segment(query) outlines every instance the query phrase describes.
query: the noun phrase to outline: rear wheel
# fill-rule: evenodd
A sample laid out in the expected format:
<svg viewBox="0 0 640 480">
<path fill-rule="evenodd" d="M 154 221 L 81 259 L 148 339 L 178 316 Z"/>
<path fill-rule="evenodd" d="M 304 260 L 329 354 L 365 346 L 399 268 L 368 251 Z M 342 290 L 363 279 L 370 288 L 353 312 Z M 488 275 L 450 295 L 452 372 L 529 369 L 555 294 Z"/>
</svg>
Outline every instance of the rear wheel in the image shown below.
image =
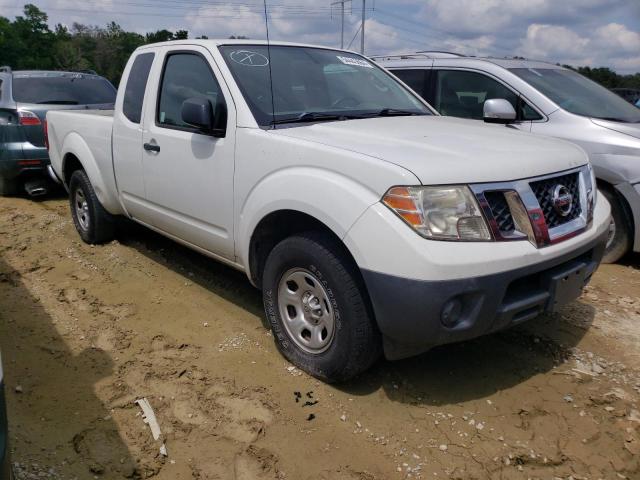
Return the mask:
<svg viewBox="0 0 640 480">
<path fill-rule="evenodd" d="M 74 224 L 83 241 L 89 244 L 98 244 L 105 243 L 112 240 L 115 234 L 115 224 L 114 217 L 106 211 L 100 203 L 90 182 L 86 174 L 83 170 L 77 170 L 72 175 L 69 184 L 70 202 L 71 212 Z"/>
<path fill-rule="evenodd" d="M 263 296 L 265 309 L 278 348 L 289 361 L 308 373 L 327 382 L 336 382 L 348 380 L 369 368 L 379 358 L 381 351 L 381 338 L 374 321 L 366 294 L 356 267 L 338 242 L 327 234 L 311 232 L 285 239 L 274 248 L 266 262 L 263 278 Z"/>
<path fill-rule="evenodd" d="M 615 192 L 605 189 L 601 190 L 611 205 L 612 215 L 609 231 L 609 235 L 603 259 L 603 263 L 614 263 L 618 261 L 630 250 L 632 242 L 631 226 L 622 201 Z"/>
</svg>

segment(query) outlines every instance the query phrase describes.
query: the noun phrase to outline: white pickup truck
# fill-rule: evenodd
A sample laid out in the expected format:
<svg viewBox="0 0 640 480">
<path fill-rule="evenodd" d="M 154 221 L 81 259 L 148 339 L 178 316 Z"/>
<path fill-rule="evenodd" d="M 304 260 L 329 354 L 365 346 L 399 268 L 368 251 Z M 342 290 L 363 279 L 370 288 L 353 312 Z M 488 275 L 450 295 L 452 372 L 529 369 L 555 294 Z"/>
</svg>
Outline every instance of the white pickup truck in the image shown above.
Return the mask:
<svg viewBox="0 0 640 480">
<path fill-rule="evenodd" d="M 324 381 L 343 381 L 365 370 L 384 352 L 389 360 L 415 355 L 437 345 L 469 339 L 526 321 L 575 299 L 600 263 L 607 235 L 611 207 L 598 192 L 585 152 L 569 143 L 466 120 L 440 117 L 417 95 L 383 69 L 353 52 L 295 44 L 226 40 L 198 40 L 156 44 L 136 49 L 125 69 L 114 112 L 52 111 L 46 115 L 52 168 L 69 191 L 72 217 L 81 238 L 88 243 L 102 243 L 114 238 L 114 217 L 123 215 L 241 271 L 263 292 L 264 305 L 278 348 L 290 362 Z"/>
</svg>

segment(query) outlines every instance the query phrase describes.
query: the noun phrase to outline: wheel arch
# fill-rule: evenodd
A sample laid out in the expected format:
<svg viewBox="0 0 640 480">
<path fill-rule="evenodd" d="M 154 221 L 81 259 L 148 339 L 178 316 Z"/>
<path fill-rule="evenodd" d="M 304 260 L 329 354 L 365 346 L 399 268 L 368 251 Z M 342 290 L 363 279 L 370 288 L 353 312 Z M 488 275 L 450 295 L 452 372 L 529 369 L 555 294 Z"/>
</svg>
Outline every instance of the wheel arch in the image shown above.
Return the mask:
<svg viewBox="0 0 640 480">
<path fill-rule="evenodd" d="M 286 238 L 305 232 L 320 232 L 328 235 L 341 247 L 343 252 L 356 268 L 364 285 L 360 270 L 354 256 L 338 234 L 325 223 L 309 213 L 291 209 L 282 209 L 270 212 L 259 221 L 252 232 L 248 248 L 248 274 L 251 281 L 258 288 L 262 288 L 262 274 L 269 254 L 277 244 Z"/>
<path fill-rule="evenodd" d="M 124 213 L 119 201 L 118 201 L 111 163 L 109 163 L 108 167 L 110 171 L 105 173 L 104 175 L 90 147 L 79 134 L 72 132 L 64 139 L 62 151 L 62 164 L 61 168 L 65 187 L 69 189 L 69 181 L 74 171 L 81 169 L 85 171 L 95 191 L 99 201 L 108 212 L 115 215 Z"/>
<path fill-rule="evenodd" d="M 627 193 L 626 183 L 616 184 L 611 183 L 601 178 L 597 178 L 597 185 L 599 189 L 606 190 L 615 196 L 620 202 L 622 206 L 624 215 L 630 226 L 629 230 L 632 237 L 631 239 L 632 249 L 635 251 L 640 251 L 640 235 L 638 231 L 640 227 L 640 206 L 637 206 L 634 210 L 627 197 L 628 193 L 637 197 L 637 195 L 633 189 L 629 184 L 631 191 Z"/>
</svg>

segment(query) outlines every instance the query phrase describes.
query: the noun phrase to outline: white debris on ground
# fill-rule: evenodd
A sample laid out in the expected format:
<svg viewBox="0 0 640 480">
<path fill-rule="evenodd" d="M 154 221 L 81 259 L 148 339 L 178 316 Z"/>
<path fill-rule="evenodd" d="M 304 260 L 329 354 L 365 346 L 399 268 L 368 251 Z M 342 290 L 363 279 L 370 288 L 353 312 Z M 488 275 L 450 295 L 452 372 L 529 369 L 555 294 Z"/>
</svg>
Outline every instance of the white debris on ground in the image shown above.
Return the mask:
<svg viewBox="0 0 640 480">
<path fill-rule="evenodd" d="M 162 434 L 161 430 L 154 411 L 149 402 L 145 397 L 134 402 L 139 405 L 143 413 L 143 421 L 149 426 L 154 440 L 157 441 L 159 440 Z M 163 442 L 159 449 L 162 456 L 167 456 L 167 452 L 165 443 Z"/>
</svg>

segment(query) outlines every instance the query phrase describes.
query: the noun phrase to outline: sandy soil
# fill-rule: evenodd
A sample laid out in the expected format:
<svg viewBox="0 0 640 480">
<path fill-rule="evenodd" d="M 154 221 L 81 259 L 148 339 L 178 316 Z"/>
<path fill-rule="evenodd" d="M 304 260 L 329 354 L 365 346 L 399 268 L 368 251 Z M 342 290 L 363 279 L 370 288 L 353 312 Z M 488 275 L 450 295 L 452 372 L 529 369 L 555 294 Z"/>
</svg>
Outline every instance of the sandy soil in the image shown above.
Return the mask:
<svg viewBox="0 0 640 480">
<path fill-rule="evenodd" d="M 49 199 L 42 202 L 0 198 L 0 344 L 5 365 L 12 448 L 19 479 L 118 479 L 122 478 L 272 480 L 373 480 L 415 478 L 488 479 L 640 479 L 640 256 L 631 256 L 624 265 L 603 266 L 581 300 L 557 315 L 543 317 L 518 328 L 462 344 L 442 347 L 414 359 L 393 363 L 382 361 L 358 380 L 341 386 L 325 386 L 292 367 L 278 354 L 263 319 L 260 294 L 250 286 L 243 275 L 129 223 L 113 243 L 100 247 L 85 246 L 75 234 L 64 199 Z M 164 436 L 155 442 L 135 400 L 146 397 L 154 409 Z M 168 456 L 159 454 L 164 440 Z"/>
</svg>

